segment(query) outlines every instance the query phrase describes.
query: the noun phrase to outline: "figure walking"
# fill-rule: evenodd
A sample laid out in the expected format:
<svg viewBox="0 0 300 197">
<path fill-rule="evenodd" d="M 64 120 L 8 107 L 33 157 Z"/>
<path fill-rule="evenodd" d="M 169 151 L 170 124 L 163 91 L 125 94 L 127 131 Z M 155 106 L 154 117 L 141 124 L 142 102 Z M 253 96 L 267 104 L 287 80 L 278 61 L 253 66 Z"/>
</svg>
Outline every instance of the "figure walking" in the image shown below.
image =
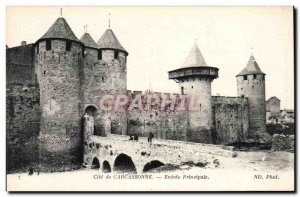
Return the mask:
<svg viewBox="0 0 300 197">
<path fill-rule="evenodd" d="M 152 139 L 154 136 L 152 132 L 149 133 L 148 142 L 152 143 Z"/>
<path fill-rule="evenodd" d="M 30 177 L 32 175 L 33 175 L 34 170 L 32 169 L 34 168 L 30 167 L 29 172 Z"/>
</svg>

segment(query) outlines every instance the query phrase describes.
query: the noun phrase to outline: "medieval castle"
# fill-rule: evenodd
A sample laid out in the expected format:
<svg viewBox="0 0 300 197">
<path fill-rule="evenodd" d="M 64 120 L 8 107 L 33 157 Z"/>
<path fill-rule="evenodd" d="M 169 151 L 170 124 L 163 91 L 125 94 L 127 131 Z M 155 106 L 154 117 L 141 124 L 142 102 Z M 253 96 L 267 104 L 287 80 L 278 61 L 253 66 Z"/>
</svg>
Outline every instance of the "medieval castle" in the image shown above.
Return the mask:
<svg viewBox="0 0 300 197">
<path fill-rule="evenodd" d="M 60 16 L 44 35 L 33 44 L 24 43 L 20 46 L 6 49 L 7 103 L 6 113 L 7 139 L 7 164 L 8 172 L 39 164 L 42 170 L 55 166 L 59 168 L 72 169 L 81 165 L 83 156 L 84 133 L 83 118 L 85 114 L 93 116 L 95 125 L 94 134 L 105 137 L 111 134 L 126 135 L 136 133 L 140 136 L 148 136 L 149 132 L 153 132 L 155 138 L 227 145 L 244 142 L 252 142 L 269 143 L 271 138 L 266 131 L 265 75 L 260 69 L 255 59 L 251 56 L 245 68 L 236 76 L 237 82 L 237 97 L 211 96 L 211 84 L 218 76 L 219 69 L 207 65 L 198 47 L 194 45 L 182 67 L 169 72 L 169 78 L 178 83 L 180 94 L 193 94 L 199 96 L 200 106 L 199 110 L 190 112 L 182 111 L 162 110 L 154 107 L 145 111 L 108 111 L 100 109 L 99 100 L 105 95 L 114 95 L 121 94 L 128 95 L 132 98 L 139 94 L 145 99 L 149 92 L 131 91 L 127 90 L 127 61 L 128 53 L 118 40 L 111 28 L 106 30 L 97 43 L 92 38 L 89 33 L 84 33 L 80 40 L 76 37 L 65 19 Z M 154 92 L 155 94 L 171 96 L 170 94 Z"/>
</svg>

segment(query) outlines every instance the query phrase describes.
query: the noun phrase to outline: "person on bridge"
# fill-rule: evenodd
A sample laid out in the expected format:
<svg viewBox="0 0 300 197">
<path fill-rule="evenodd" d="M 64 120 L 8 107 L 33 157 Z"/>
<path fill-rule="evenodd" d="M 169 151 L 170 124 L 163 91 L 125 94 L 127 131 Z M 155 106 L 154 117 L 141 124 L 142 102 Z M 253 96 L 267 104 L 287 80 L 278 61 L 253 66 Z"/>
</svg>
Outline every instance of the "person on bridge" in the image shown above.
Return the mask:
<svg viewBox="0 0 300 197">
<path fill-rule="evenodd" d="M 152 132 L 149 133 L 148 142 L 152 143 L 152 139 L 154 136 Z"/>
<path fill-rule="evenodd" d="M 135 133 L 134 136 L 134 140 L 137 141 L 138 141 L 139 137 L 138 138 L 138 133 Z"/>
<path fill-rule="evenodd" d="M 34 171 L 35 170 L 31 167 L 30 166 L 29 172 L 29 176 L 33 175 Z"/>
</svg>

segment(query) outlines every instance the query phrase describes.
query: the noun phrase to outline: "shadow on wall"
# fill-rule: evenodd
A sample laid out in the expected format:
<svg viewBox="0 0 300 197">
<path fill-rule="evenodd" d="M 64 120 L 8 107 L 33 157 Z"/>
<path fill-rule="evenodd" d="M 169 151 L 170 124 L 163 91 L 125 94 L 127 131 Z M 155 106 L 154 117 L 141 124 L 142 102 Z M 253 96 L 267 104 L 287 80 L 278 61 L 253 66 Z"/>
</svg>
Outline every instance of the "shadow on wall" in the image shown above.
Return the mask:
<svg viewBox="0 0 300 197">
<path fill-rule="evenodd" d="M 136 167 L 135 166 L 131 158 L 132 157 L 126 156 L 128 155 L 121 153 L 123 154 L 121 154 L 116 158 L 114 163 L 113 170 L 116 172 L 124 172 L 137 173 Z"/>
</svg>

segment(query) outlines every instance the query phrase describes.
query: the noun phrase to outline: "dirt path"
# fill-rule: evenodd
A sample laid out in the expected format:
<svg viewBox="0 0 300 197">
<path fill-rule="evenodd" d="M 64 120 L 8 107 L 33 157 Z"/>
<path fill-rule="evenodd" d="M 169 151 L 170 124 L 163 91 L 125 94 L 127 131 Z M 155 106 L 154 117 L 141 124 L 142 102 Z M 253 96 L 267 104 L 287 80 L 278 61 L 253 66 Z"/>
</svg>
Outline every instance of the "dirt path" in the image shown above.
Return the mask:
<svg viewBox="0 0 300 197">
<path fill-rule="evenodd" d="M 220 158 L 220 167 L 226 169 L 236 168 L 237 169 L 247 169 L 255 171 L 265 171 L 265 172 L 281 170 L 290 170 L 294 168 L 294 155 L 293 153 L 283 152 L 261 151 L 257 152 L 242 152 L 238 151 L 237 153 L 237 157 L 233 158 L 229 158 L 223 157 Z"/>
</svg>

